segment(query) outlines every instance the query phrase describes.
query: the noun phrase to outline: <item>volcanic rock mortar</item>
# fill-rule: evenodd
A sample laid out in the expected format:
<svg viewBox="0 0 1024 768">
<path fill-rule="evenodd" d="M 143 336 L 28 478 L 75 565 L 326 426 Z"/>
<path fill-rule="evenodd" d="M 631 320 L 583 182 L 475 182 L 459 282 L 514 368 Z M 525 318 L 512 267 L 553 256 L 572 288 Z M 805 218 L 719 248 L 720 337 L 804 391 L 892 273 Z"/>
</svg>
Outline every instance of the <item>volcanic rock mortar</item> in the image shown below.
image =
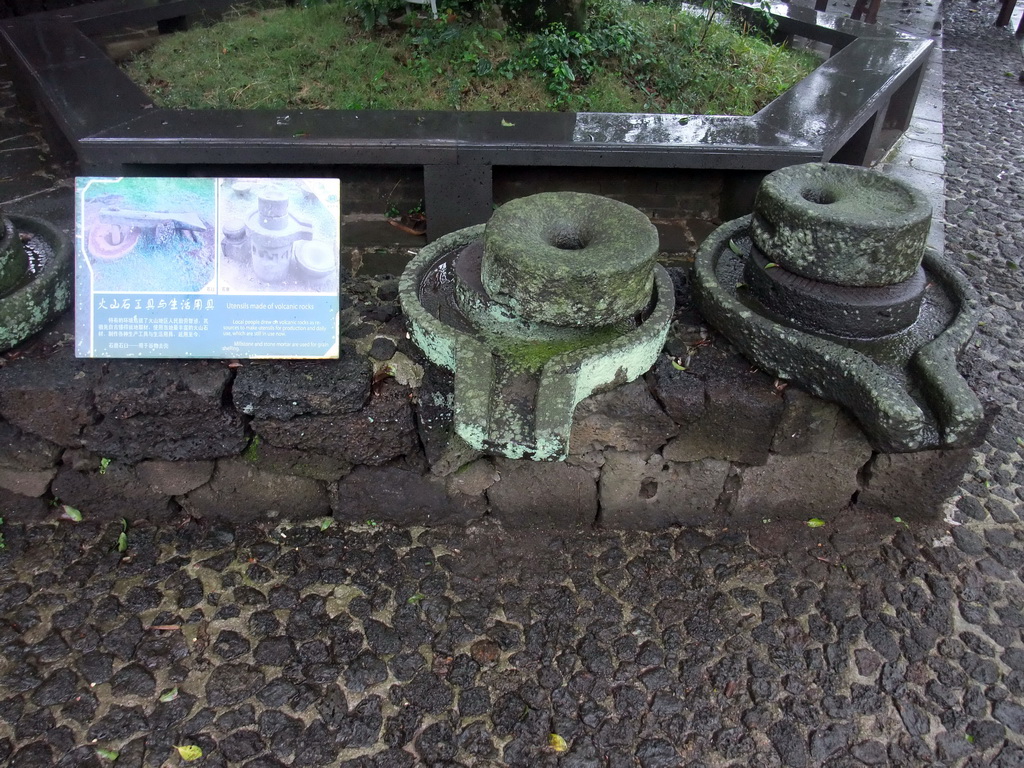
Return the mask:
<svg viewBox="0 0 1024 768">
<path fill-rule="evenodd" d="M 71 244 L 69 238 L 46 222 L 35 218 L 14 215 L 7 217 L 0 209 L 0 352 L 10 349 L 41 329 L 45 324 L 67 308 L 70 302 L 72 273 Z"/>
<path fill-rule="evenodd" d="M 432 361 L 455 372 L 455 432 L 474 448 L 514 458 L 561 459 L 566 455 L 574 408 L 586 396 L 627 383 L 648 371 L 662 348 L 674 308 L 674 294 L 668 272 L 655 263 L 659 235 L 643 213 L 622 203 L 591 195 L 567 192 L 538 194 L 506 203 L 487 224 L 456 231 L 425 247 L 406 269 L 400 283 L 401 303 L 410 323 L 412 338 Z"/>
<path fill-rule="evenodd" d="M 925 245 L 931 217 L 930 205 L 917 189 L 868 169 L 841 165 L 809 164 L 780 169 L 766 177 L 756 196 L 753 215 L 721 225 L 700 248 L 694 265 L 695 299 L 704 316 L 755 364 L 849 408 L 879 450 L 892 452 L 972 445 L 979 437 L 984 416 L 981 404 L 957 370 L 956 360 L 976 328 L 980 308 L 974 291 L 958 271 Z"/>
</svg>

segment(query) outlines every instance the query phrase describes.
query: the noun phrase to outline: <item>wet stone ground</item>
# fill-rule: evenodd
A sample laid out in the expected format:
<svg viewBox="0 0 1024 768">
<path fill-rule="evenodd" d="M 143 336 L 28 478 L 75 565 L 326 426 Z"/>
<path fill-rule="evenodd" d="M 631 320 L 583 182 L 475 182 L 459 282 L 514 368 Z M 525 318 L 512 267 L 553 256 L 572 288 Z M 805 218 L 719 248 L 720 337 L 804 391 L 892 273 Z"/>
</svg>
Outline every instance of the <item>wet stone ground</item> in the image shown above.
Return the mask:
<svg viewBox="0 0 1024 768">
<path fill-rule="evenodd" d="M 0 760 L 18 767 L 104 765 L 94 748 L 118 750 L 118 767 L 178 764 L 174 745 L 198 745 L 206 755 L 200 765 L 307 766 L 516 765 L 613 766 L 1020 765 L 1024 752 L 1017 744 L 1024 725 L 1024 589 L 1017 578 L 1024 552 L 1009 526 L 981 534 L 966 526 L 936 547 L 929 542 L 942 531 L 904 528 L 890 521 L 860 517 L 815 530 L 799 524 L 767 524 L 753 533 L 671 531 L 656 535 L 594 535 L 582 540 L 505 535 L 497 528 L 413 530 L 318 527 L 236 530 L 184 521 L 178 528 L 129 527 L 127 551 L 116 551 L 120 526 L 64 522 L 52 528 L 8 526 L 3 560 Z M 547 745 L 553 732 L 567 741 L 562 755 Z"/>
<path fill-rule="evenodd" d="M 203 766 L 697 766 L 1024 766 L 1024 414 L 1020 342 L 1024 295 L 1019 268 L 1024 244 L 1024 88 L 1016 80 L 1022 59 L 1008 32 L 991 29 L 994 4 L 954 1 L 945 10 L 946 254 L 961 264 L 981 293 L 987 311 L 966 365 L 972 383 L 1002 409 L 948 513 L 957 524 L 912 525 L 861 515 L 829 520 L 822 528 L 767 520 L 746 530 L 667 531 L 659 534 L 511 535 L 488 523 L 471 529 L 392 529 L 379 526 L 233 527 L 186 519 L 159 529 L 131 520 L 123 553 L 117 546 L 121 525 L 63 521 L 26 527 L 8 519 L 0 559 L 0 765 L 28 768 L 58 766 L 158 766 L 183 764 L 174 746 L 198 745 Z M 14 160 L 39 159 L 32 133 L 0 134 L 1 193 L 19 211 L 66 201 L 66 185 L 44 163 L 19 172 Z M 549 746 L 552 733 L 566 740 L 564 753 Z M 118 751 L 114 764 L 96 749 Z"/>
</svg>

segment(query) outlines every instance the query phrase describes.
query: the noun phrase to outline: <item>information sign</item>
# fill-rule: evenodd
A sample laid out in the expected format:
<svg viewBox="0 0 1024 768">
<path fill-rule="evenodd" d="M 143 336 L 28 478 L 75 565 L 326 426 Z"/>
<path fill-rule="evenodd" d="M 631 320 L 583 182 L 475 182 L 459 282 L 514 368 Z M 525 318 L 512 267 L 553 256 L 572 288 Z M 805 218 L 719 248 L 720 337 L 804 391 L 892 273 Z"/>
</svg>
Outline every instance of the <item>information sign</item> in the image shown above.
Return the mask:
<svg viewBox="0 0 1024 768">
<path fill-rule="evenodd" d="M 81 177 L 76 179 L 76 356 L 83 357 L 246 358 L 327 358 L 339 356 L 340 182 L 336 179 Z"/>
</svg>

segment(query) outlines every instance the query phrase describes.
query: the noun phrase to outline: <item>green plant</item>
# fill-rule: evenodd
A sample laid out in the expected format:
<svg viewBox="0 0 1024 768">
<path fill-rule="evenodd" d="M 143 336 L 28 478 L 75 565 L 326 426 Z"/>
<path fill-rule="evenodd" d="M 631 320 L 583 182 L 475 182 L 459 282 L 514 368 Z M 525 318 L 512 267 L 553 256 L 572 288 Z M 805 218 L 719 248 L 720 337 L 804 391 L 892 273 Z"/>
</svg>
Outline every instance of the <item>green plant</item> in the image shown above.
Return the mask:
<svg viewBox="0 0 1024 768">
<path fill-rule="evenodd" d="M 6 547 L 6 543 L 2 529 L 0 529 L 0 549 L 4 549 Z M 4 523 L 4 518 L 0 516 L 0 528 Z"/>
<path fill-rule="evenodd" d="M 390 15 L 405 7 L 404 0 L 345 0 L 343 5 L 352 11 L 361 19 L 364 29 L 369 30 L 377 26 L 388 26 Z"/>
<path fill-rule="evenodd" d="M 810 54 L 793 54 L 716 22 L 721 10 L 697 18 L 662 4 L 636 4 L 615 0 L 590 0 L 586 27 L 573 30 L 560 19 L 533 32 L 491 28 L 475 21 L 485 0 L 445 3 L 454 13 L 414 22 L 406 31 L 376 23 L 398 17 L 389 10 L 391 0 L 337 0 L 296 8 L 245 14 L 217 25 L 170 36 L 128 66 L 133 77 L 148 88 L 159 106 L 267 109 L 439 109 L 529 111 L 555 108 L 607 112 L 642 112 L 751 114 L 819 63 Z"/>
<path fill-rule="evenodd" d="M 111 462 L 111 459 L 105 457 L 100 459 L 99 466 L 99 474 L 105 474 Z"/>
<path fill-rule="evenodd" d="M 128 537 L 127 533 L 128 525 L 126 518 L 121 518 L 121 530 L 117 538 L 115 547 L 117 551 L 122 553 L 126 551 L 128 547 Z"/>
</svg>

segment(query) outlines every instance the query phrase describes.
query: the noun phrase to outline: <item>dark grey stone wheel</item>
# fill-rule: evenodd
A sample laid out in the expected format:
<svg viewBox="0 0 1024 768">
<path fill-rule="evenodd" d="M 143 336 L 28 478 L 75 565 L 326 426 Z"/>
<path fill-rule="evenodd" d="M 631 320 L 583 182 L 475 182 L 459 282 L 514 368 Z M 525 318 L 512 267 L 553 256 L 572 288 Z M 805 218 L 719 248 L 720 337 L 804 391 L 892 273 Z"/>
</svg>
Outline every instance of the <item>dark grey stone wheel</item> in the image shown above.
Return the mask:
<svg viewBox="0 0 1024 768">
<path fill-rule="evenodd" d="M 486 228 L 481 280 L 490 298 L 511 308 L 521 318 L 564 326 L 603 326 L 624 319 L 644 309 L 651 300 L 653 287 L 653 267 L 659 243 L 657 230 L 643 213 L 623 203 L 584 193 L 563 192 L 538 194 L 508 202 L 496 211 Z"/>
<path fill-rule="evenodd" d="M 766 309 L 806 330 L 851 338 L 873 338 L 898 332 L 908 327 L 917 320 L 926 284 L 925 272 L 920 266 L 907 281 L 883 287 L 863 287 L 845 286 L 813 280 L 793 273 L 782 267 L 768 268 L 769 260 L 753 245 L 743 273 L 751 292 Z"/>
<path fill-rule="evenodd" d="M 903 282 L 911 277 L 920 265 L 930 225 L 931 205 L 921 192 L 899 181 L 864 168 L 829 164 L 807 164 L 776 170 L 765 178 L 756 196 L 751 229 L 752 238 L 762 252 L 772 260 L 792 272 L 814 280 L 848 286 L 882 286 Z"/>
</svg>

